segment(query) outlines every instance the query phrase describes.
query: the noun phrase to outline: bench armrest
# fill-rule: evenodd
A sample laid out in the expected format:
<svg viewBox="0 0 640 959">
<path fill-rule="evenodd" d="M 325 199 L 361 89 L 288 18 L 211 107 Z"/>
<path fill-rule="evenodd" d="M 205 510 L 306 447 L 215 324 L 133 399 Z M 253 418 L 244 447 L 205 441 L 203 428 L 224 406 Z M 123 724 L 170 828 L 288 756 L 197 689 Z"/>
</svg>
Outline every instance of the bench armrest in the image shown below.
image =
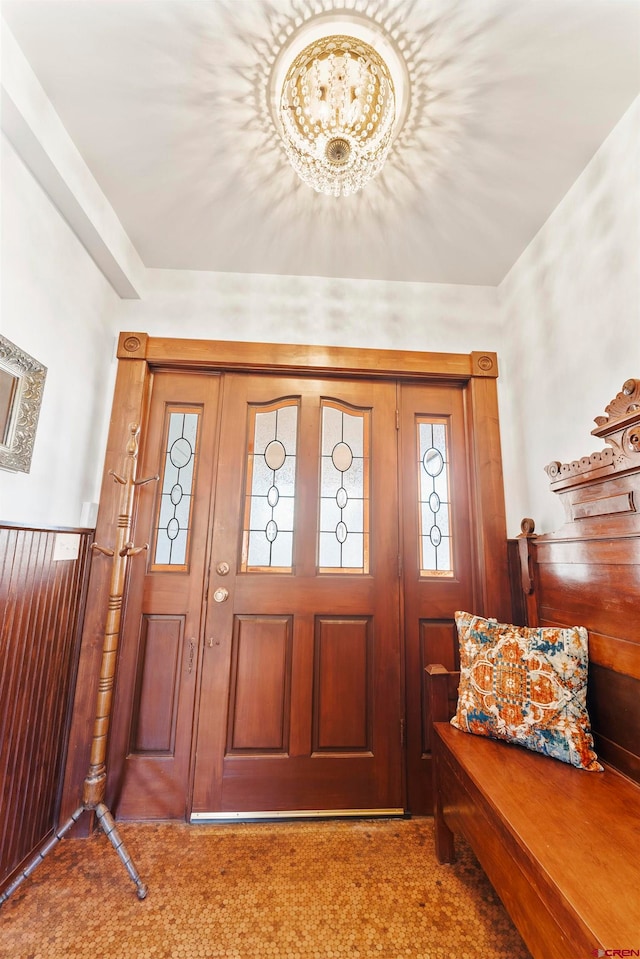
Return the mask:
<svg viewBox="0 0 640 959">
<path fill-rule="evenodd" d="M 433 723 L 447 723 L 455 711 L 460 673 L 449 672 L 442 664 L 430 664 L 425 669 L 428 741 L 432 754 L 432 776 L 434 809 L 434 834 L 437 859 L 441 863 L 455 861 L 455 851 L 454 836 L 444 819 L 442 798 L 439 787 L 438 752 L 437 735 L 433 727 Z"/>
<path fill-rule="evenodd" d="M 427 718 L 429 731 L 433 723 L 442 722 L 448 722 L 455 713 L 457 701 L 457 695 L 460 673 L 450 671 L 440 664 L 430 664 L 425 668 L 426 680 L 426 686 Z"/>
</svg>

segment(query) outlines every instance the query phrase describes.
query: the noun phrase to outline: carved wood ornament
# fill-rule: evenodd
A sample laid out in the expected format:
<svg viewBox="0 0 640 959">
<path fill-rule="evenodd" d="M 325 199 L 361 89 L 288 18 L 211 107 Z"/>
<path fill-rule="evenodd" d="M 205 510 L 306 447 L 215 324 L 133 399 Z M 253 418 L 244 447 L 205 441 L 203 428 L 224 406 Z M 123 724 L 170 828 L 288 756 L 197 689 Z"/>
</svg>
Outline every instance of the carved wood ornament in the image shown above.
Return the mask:
<svg viewBox="0 0 640 959">
<path fill-rule="evenodd" d="M 572 477 L 582 477 L 588 473 L 599 477 L 621 472 L 637 466 L 640 461 L 640 379 L 629 378 L 623 385 L 622 389 L 605 409 L 605 415 L 595 417 L 596 428 L 591 431 L 593 435 L 603 438 L 608 445 L 605 449 L 569 463 L 551 462 L 545 469 L 551 480 L 551 489 L 572 485 L 570 481 Z"/>
<path fill-rule="evenodd" d="M 552 462 L 545 468 L 549 477 L 551 490 L 559 495 L 564 508 L 568 525 L 565 534 L 571 529 L 583 536 L 588 528 L 596 535 L 601 535 L 607 523 L 617 516 L 616 522 L 624 527 L 626 515 L 633 514 L 632 526 L 640 528 L 640 514 L 638 510 L 639 493 L 637 486 L 637 475 L 640 464 L 640 377 L 626 380 L 621 390 L 606 408 L 604 414 L 595 418 L 596 427 L 591 434 L 603 438 L 608 445 L 605 449 L 569 463 Z"/>
</svg>

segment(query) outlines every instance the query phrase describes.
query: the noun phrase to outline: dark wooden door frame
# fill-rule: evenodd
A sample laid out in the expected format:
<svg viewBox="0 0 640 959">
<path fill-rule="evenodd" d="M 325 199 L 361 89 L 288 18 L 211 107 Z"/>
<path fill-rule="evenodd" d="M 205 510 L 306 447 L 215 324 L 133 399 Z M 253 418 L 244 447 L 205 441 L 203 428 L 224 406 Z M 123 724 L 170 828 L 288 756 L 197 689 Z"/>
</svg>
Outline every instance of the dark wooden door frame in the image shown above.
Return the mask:
<svg viewBox="0 0 640 959">
<path fill-rule="evenodd" d="M 108 471 L 118 468 L 129 423 L 139 423 L 144 431 L 154 370 L 229 370 L 285 374 L 375 378 L 458 383 L 464 388 L 467 423 L 474 543 L 476 612 L 509 619 L 510 609 L 506 528 L 496 381 L 498 370 L 496 353 L 476 351 L 466 354 L 399 351 L 151 337 L 144 332 L 122 332 L 117 346 L 118 365 L 95 538 L 105 544 L 112 540 L 118 512 L 118 491 Z M 92 562 L 60 815 L 63 821 L 76 807 L 88 765 L 102 644 L 109 594 L 109 564 L 98 554 Z"/>
</svg>

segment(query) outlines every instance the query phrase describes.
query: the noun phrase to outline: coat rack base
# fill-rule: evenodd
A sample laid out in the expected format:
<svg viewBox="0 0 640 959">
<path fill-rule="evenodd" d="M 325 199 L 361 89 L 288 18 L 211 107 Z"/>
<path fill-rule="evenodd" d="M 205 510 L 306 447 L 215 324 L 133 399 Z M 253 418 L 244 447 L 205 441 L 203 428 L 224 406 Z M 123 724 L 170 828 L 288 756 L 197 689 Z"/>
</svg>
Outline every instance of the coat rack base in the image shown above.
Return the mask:
<svg viewBox="0 0 640 959">
<path fill-rule="evenodd" d="M 137 896 L 141 900 L 145 899 L 148 891 L 137 870 L 118 831 L 114 819 L 105 803 L 99 803 L 95 806 L 83 805 L 77 808 L 71 816 L 52 836 L 6 889 L 0 895 L 0 907 L 17 890 L 24 880 L 28 878 L 80 818 L 84 812 L 94 812 L 100 827 L 111 843 L 131 879 L 135 883 Z"/>
</svg>

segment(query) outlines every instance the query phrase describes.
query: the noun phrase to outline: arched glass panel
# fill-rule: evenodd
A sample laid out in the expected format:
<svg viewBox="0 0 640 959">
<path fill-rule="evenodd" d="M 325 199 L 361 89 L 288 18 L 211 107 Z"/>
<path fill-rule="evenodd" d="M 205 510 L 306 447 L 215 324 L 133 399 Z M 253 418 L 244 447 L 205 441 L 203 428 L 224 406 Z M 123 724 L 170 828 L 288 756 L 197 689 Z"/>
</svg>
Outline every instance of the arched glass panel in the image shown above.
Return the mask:
<svg viewBox="0 0 640 959">
<path fill-rule="evenodd" d="M 418 500 L 420 567 L 420 575 L 430 577 L 435 576 L 446 577 L 454 575 L 453 562 L 452 535 L 450 520 L 450 465 L 448 443 L 448 425 L 445 419 L 427 419 L 422 417 L 417 420 L 418 474 Z"/>
<path fill-rule="evenodd" d="M 250 406 L 247 459 L 247 474 L 241 571 L 273 571 L 286 572 L 292 570 L 298 415 L 298 400 L 289 398 L 264 406 Z"/>
<path fill-rule="evenodd" d="M 188 562 L 188 558 L 195 477 L 198 449 L 200 411 L 192 408 L 174 407 L 167 408 L 164 436 L 164 465 L 160 498 L 155 526 L 155 542 L 153 568 L 166 567 L 184 570 Z"/>
<path fill-rule="evenodd" d="M 318 562 L 319 572 L 369 573 L 369 508 L 370 414 L 368 410 L 356 410 L 325 399 L 322 404 L 320 487 L 320 513 Z"/>
</svg>

